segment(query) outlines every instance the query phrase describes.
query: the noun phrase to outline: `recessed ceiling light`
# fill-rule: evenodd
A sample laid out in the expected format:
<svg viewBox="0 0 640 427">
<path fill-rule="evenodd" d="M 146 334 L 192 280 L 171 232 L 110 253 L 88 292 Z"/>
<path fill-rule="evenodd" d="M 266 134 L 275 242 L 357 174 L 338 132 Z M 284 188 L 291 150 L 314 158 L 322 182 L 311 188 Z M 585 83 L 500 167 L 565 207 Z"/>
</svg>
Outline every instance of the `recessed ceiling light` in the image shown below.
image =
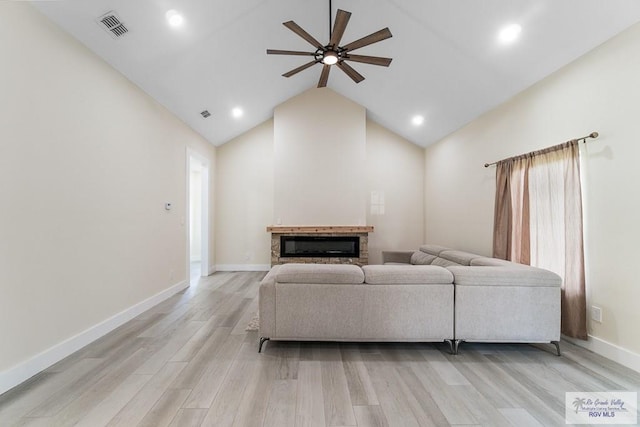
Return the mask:
<svg viewBox="0 0 640 427">
<path fill-rule="evenodd" d="M 412 124 L 416 126 L 419 126 L 423 124 L 425 119 L 424 120 L 424 116 L 420 115 L 415 115 L 411 120 Z"/>
<path fill-rule="evenodd" d="M 184 21 L 184 19 L 182 15 L 178 12 L 176 10 L 172 9 L 172 10 L 167 11 L 165 15 L 168 22 L 170 26 L 174 27 L 178 27 L 182 25 Z"/>
<path fill-rule="evenodd" d="M 511 24 L 504 27 L 499 33 L 498 38 L 500 42 L 504 44 L 508 44 L 514 42 L 519 36 L 522 30 L 521 26 L 517 24 Z"/>
<path fill-rule="evenodd" d="M 238 118 L 242 116 L 243 115 L 243 111 L 241 108 L 237 107 L 234 107 L 231 112 L 233 117 L 236 118 Z"/>
</svg>

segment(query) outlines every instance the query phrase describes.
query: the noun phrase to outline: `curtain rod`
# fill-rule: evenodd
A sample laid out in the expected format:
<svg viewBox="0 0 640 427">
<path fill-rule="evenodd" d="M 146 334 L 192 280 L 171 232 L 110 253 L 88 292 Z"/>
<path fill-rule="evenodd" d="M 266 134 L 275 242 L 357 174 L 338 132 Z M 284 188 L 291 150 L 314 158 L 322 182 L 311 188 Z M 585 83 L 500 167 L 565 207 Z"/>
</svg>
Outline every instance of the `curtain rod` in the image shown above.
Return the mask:
<svg viewBox="0 0 640 427">
<path fill-rule="evenodd" d="M 532 155 L 543 150 L 537 150 L 521 155 L 519 155 L 506 158 L 495 162 L 489 163 L 485 163 L 484 166 L 486 168 L 490 166 L 495 165 L 500 162 L 516 158 L 517 157 Z M 570 142 L 575 140 L 577 141 L 581 141 L 585 144 L 587 139 L 591 138 L 596 139 L 599 135 L 599 133 L 594 131 L 588 135 L 572 140 L 567 141 L 564 143 Z"/>
</svg>

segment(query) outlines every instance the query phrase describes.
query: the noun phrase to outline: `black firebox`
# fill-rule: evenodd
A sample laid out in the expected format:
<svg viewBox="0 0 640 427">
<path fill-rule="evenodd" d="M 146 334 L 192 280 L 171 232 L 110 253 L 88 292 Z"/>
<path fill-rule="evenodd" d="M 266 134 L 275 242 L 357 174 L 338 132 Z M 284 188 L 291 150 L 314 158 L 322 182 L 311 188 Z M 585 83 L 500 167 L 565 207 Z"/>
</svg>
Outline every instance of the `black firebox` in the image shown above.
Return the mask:
<svg viewBox="0 0 640 427">
<path fill-rule="evenodd" d="M 280 246 L 281 250 L 281 257 L 309 257 L 354 258 L 359 258 L 360 252 L 360 244 L 358 236 L 281 236 Z"/>
</svg>

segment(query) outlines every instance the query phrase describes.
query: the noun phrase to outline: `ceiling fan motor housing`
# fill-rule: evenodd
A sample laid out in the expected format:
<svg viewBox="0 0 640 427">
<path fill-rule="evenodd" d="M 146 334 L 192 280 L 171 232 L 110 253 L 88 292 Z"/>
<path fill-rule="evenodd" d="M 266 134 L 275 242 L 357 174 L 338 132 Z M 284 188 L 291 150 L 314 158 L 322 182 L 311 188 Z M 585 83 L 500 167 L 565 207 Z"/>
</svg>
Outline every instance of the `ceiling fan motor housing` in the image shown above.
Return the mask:
<svg viewBox="0 0 640 427">
<path fill-rule="evenodd" d="M 335 64 L 342 59 L 341 52 L 334 50 L 327 46 L 326 50 L 319 50 L 318 59 L 323 63 L 327 65 L 331 65 Z"/>
</svg>

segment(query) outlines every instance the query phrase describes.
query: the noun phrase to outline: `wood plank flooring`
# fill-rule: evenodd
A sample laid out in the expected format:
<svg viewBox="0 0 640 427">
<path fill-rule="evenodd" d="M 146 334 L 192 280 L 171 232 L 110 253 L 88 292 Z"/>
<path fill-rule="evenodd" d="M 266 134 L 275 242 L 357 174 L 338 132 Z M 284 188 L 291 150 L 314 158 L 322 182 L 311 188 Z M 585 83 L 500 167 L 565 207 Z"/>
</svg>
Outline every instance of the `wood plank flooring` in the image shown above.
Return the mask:
<svg viewBox="0 0 640 427">
<path fill-rule="evenodd" d="M 192 283 L 191 287 L 143 314 L 0 397 L 0 426 L 275 426 L 437 426 L 460 425 L 505 426 L 564 426 L 565 391 L 640 390 L 640 374 L 571 344 L 562 342 L 563 357 L 556 357 L 551 346 L 480 344 L 462 343 L 459 356 L 450 355 L 445 344 L 327 343 L 267 342 L 261 354 L 257 354 L 258 333 L 244 331 L 257 309 L 258 286 L 264 272 L 220 272 Z"/>
</svg>

